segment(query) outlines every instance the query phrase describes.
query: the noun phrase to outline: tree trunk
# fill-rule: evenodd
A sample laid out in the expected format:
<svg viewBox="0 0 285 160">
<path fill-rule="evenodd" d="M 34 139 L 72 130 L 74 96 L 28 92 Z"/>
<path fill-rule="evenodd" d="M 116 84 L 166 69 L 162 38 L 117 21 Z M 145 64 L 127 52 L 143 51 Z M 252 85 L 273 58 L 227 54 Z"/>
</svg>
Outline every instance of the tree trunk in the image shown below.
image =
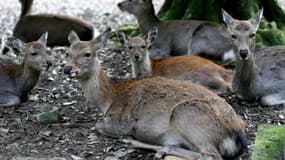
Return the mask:
<svg viewBox="0 0 285 160">
<path fill-rule="evenodd" d="M 258 47 L 262 47 L 270 45 L 276 45 L 285 44 L 285 13 L 279 5 L 277 0 L 214 0 L 165 0 L 164 4 L 158 14 L 161 20 L 182 19 L 190 19 L 211 21 L 213 22 L 222 23 L 221 8 L 225 9 L 227 12 L 235 18 L 245 20 L 255 15 L 258 10 L 263 7 L 265 20 L 264 18 L 262 22 L 258 33 L 259 35 L 257 40 L 259 43 Z"/>
</svg>

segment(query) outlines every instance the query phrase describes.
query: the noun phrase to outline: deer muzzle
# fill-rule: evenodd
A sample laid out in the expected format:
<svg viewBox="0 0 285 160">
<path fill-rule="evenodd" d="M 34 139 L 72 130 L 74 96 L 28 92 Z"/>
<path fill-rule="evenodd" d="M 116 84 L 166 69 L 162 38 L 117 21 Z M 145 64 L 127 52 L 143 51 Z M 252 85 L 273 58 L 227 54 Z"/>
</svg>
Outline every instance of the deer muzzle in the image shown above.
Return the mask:
<svg viewBox="0 0 285 160">
<path fill-rule="evenodd" d="M 247 60 L 249 57 L 249 51 L 246 49 L 242 49 L 239 51 L 240 59 L 243 60 Z"/>
</svg>

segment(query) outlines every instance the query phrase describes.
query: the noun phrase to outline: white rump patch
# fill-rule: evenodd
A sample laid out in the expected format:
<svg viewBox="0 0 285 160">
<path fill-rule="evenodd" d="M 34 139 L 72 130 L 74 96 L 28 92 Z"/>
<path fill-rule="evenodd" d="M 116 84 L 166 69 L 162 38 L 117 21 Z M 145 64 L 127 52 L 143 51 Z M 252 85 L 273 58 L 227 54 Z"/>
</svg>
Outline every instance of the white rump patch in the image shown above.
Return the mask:
<svg viewBox="0 0 285 160">
<path fill-rule="evenodd" d="M 236 144 L 234 140 L 233 139 L 228 137 L 229 138 L 224 139 L 221 146 L 220 145 L 220 150 L 222 155 L 232 155 L 236 154 L 236 153 L 238 149 Z"/>
</svg>

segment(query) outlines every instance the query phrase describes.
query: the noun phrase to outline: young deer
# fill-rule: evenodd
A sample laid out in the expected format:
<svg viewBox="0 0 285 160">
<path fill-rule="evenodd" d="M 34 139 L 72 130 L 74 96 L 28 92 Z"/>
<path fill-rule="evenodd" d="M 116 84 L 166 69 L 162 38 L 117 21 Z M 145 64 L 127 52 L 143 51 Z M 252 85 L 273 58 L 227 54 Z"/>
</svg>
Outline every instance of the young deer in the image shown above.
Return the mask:
<svg viewBox="0 0 285 160">
<path fill-rule="evenodd" d="M 51 46 L 60 45 L 69 45 L 67 38 L 70 31 L 72 30 L 76 31 L 81 39 L 86 40 L 91 40 L 93 37 L 93 26 L 89 23 L 80 19 L 56 14 L 44 14 L 30 15 L 31 8 L 32 6 L 33 0 L 20 0 L 22 8 L 20 18 L 14 29 L 13 35 L 18 38 L 26 42 L 34 41 L 38 37 L 45 32 L 49 32 L 49 37 L 47 45 Z"/>
<path fill-rule="evenodd" d="M 97 130 L 102 133 L 114 137 L 131 136 L 139 140 L 153 145 L 142 144 L 136 147 L 152 149 L 170 154 L 187 158 L 211 159 L 219 160 L 236 158 L 245 151 L 247 147 L 244 135 L 244 125 L 242 121 L 229 104 L 212 92 L 200 86 L 176 80 L 172 80 L 158 77 L 146 78 L 131 80 L 115 80 L 108 77 L 104 71 L 103 71 L 96 52 L 106 41 L 110 29 L 92 41 L 80 41 L 75 32 L 70 32 L 69 39 L 71 43 L 70 50 L 69 59 L 64 68 L 64 73 L 77 78 L 81 84 L 84 94 L 88 101 L 100 108 L 104 115 L 104 119 L 96 124 Z"/>
<path fill-rule="evenodd" d="M 23 51 L 25 55 L 24 56 L 24 61 L 20 64 L 15 64 L 9 61 L 0 61 L 0 106 L 12 106 L 17 105 L 26 100 L 28 92 L 33 89 L 37 82 L 41 72 L 43 68 L 47 69 L 51 66 L 51 62 L 49 61 L 47 56 L 46 49 L 47 33 L 44 33 L 39 40 L 31 42 L 24 44 L 19 44 L 17 49 Z"/>
<path fill-rule="evenodd" d="M 277 51 L 271 52 L 266 48 L 255 54 L 255 36 L 262 18 L 263 10 L 262 8 L 255 16 L 249 20 L 245 20 L 243 21 L 234 19 L 227 13 L 223 9 L 223 19 L 227 25 L 228 29 L 232 36 L 232 41 L 237 59 L 236 60 L 236 68 L 234 73 L 233 84 L 234 91 L 240 96 L 245 99 L 250 100 L 254 100 L 261 97 L 261 102 L 268 105 L 281 104 L 285 104 L 285 57 L 284 48 L 280 47 Z"/>
<path fill-rule="evenodd" d="M 132 65 L 132 74 L 134 78 L 141 77 L 147 77 L 152 75 L 157 76 L 161 76 L 173 79 L 189 81 L 198 84 L 202 85 L 211 90 L 217 93 L 225 93 L 233 91 L 231 85 L 232 80 L 231 73 L 222 67 L 208 60 L 195 56 L 183 56 L 169 57 L 158 60 L 153 60 L 149 58 L 148 48 L 156 38 L 157 34 L 157 27 L 148 32 L 148 37 L 126 37 L 124 33 L 118 31 L 118 36 L 122 44 L 130 56 L 130 60 Z"/>
<path fill-rule="evenodd" d="M 118 4 L 118 7 L 122 10 L 134 15 L 137 19 L 141 30 L 143 34 L 147 34 L 148 31 L 154 27 L 158 27 L 158 36 L 154 43 L 150 47 L 149 53 L 151 58 L 159 59 L 165 57 L 171 56 L 184 55 L 188 53 L 198 55 L 202 54 L 207 55 L 210 57 L 217 57 L 221 59 L 227 60 L 232 57 L 226 54 L 231 54 L 232 47 L 230 41 L 230 35 L 226 31 L 221 25 L 203 21 L 189 20 L 177 20 L 161 21 L 156 17 L 153 5 L 152 0 L 126 0 Z M 200 29 L 199 30 L 192 40 L 192 34 L 196 29 Z M 203 36 L 199 36 L 200 33 Z"/>
</svg>

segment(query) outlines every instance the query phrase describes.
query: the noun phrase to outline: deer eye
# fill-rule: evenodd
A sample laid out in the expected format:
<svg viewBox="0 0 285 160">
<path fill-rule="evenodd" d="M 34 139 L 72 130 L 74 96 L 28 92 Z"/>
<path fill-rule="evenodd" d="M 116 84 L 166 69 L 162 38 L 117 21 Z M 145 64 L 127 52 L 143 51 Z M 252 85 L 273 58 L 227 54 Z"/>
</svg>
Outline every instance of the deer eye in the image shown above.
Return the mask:
<svg viewBox="0 0 285 160">
<path fill-rule="evenodd" d="M 253 33 L 249 35 L 250 38 L 254 38 L 255 36 L 255 34 Z"/>
<path fill-rule="evenodd" d="M 84 57 L 90 57 L 92 55 L 89 53 L 85 53 Z"/>
<path fill-rule="evenodd" d="M 36 52 L 31 53 L 32 56 L 35 56 L 39 54 Z"/>
<path fill-rule="evenodd" d="M 134 48 L 131 46 L 127 47 L 131 50 Z"/>
<path fill-rule="evenodd" d="M 144 45 L 140 47 L 143 49 L 145 49 L 147 47 Z"/>
<path fill-rule="evenodd" d="M 237 36 L 235 35 L 231 35 L 232 39 L 237 39 Z"/>
</svg>

